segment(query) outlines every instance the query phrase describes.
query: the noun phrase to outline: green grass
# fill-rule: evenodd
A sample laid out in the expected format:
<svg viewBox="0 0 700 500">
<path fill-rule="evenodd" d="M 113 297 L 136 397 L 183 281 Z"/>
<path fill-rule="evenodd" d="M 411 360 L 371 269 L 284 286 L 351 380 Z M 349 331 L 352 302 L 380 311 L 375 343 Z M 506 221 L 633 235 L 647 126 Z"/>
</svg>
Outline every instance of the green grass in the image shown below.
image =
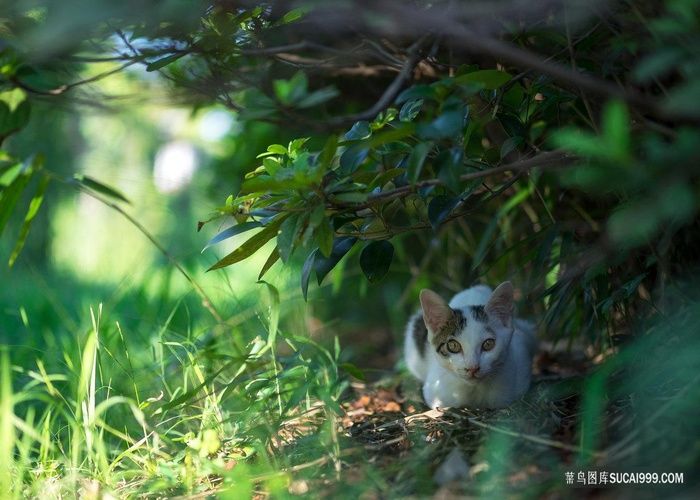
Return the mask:
<svg viewBox="0 0 700 500">
<path fill-rule="evenodd" d="M 403 375 L 350 390 L 338 346 L 327 350 L 304 332 L 291 332 L 287 313 L 280 319 L 278 291 L 268 284 L 269 305 L 257 306 L 263 324 L 256 336 L 255 318 L 233 328 L 214 324 L 201 310 L 183 330 L 177 314 L 192 306 L 180 301 L 151 335 L 151 345 L 130 341 L 112 312 L 97 303 L 62 348 L 22 353 L 5 346 L 0 357 L 0 484 L 4 498 L 107 498 L 197 496 L 215 493 L 222 498 L 246 498 L 258 493 L 279 498 L 300 494 L 316 497 L 345 498 L 368 494 L 390 497 L 431 495 L 437 490 L 431 474 L 455 445 L 465 452 L 472 470 L 464 482 L 447 488 L 454 493 L 487 496 L 510 494 L 529 497 L 567 491 L 562 477 L 567 470 L 606 470 L 647 467 L 657 471 L 684 471 L 690 487 L 697 482 L 687 473 L 697 467 L 697 447 L 688 446 L 689 437 L 697 439 L 697 376 L 691 376 L 699 347 L 690 327 L 699 320 L 697 307 L 689 305 L 648 327 L 649 334 L 592 370 L 591 376 L 537 383 L 525 401 L 503 411 L 457 411 L 404 423 L 403 414 L 423 412 L 416 391 Z M 349 427 L 342 421 L 362 394 L 373 394 L 376 386 L 400 392 L 401 414 L 372 407 Z M 205 346 L 197 343 L 192 330 L 205 331 L 219 331 Z M 560 433 L 567 427 L 573 432 L 568 438 Z"/>
<path fill-rule="evenodd" d="M 300 453 L 304 456 L 339 455 L 336 432 L 323 423 L 340 410 L 337 400 L 344 386 L 338 374 L 338 351 L 332 352 L 304 336 L 277 331 L 279 299 L 271 302 L 267 336 L 235 337 L 250 327 L 246 322 L 241 329 L 221 327 L 219 336 L 203 347 L 171 329 L 171 321 L 185 305 L 180 304 L 154 334 L 152 345 L 129 346 L 118 320 L 106 320 L 107 313 L 101 304 L 91 308 L 87 327 L 73 332 L 74 340 L 60 350 L 34 351 L 35 360 L 25 354 L 18 365 L 7 347 L 3 350 L 0 374 L 2 458 L 0 481 L 4 492 L 12 497 L 57 496 L 71 497 L 94 487 L 121 497 L 138 494 L 163 495 L 189 494 L 228 485 L 241 494 L 241 488 L 252 488 L 251 477 L 267 478 L 261 483 L 278 489 L 285 468 L 293 465 L 295 458 L 278 452 L 284 446 L 279 433 L 291 419 L 300 420 L 305 413 L 321 409 L 324 419 L 303 432 L 313 434 L 317 438 Z M 268 284 L 273 298 L 278 291 Z"/>
</svg>

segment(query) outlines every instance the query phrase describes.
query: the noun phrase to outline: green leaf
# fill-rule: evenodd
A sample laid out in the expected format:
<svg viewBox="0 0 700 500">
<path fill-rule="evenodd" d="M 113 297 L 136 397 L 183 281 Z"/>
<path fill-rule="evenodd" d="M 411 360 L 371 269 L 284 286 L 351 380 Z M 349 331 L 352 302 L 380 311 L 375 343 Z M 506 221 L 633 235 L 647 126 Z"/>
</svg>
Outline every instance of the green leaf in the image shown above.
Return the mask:
<svg viewBox="0 0 700 500">
<path fill-rule="evenodd" d="M 408 158 L 406 167 L 407 171 L 407 175 L 410 181 L 415 183 L 419 179 L 426 159 L 433 146 L 433 142 L 422 142 L 414 146 Z"/>
<path fill-rule="evenodd" d="M 605 299 L 598 304 L 597 306 L 602 312 L 607 314 L 614 304 L 624 299 L 628 298 L 637 291 L 637 289 L 648 273 L 645 272 L 637 276 L 623 285 Z"/>
<path fill-rule="evenodd" d="M 25 167 L 24 163 L 19 162 L 6 167 L 0 176 L 0 187 L 7 187 L 24 171 Z"/>
<path fill-rule="evenodd" d="M 307 399 L 309 391 L 309 388 L 307 384 L 299 384 L 292 393 L 289 397 L 281 414 L 286 416 L 290 410 L 298 405 L 303 400 Z M 245 496 L 232 496 L 229 498 L 223 498 L 220 500 L 237 500 L 240 498 L 250 498 L 253 496 L 249 494 Z"/>
<path fill-rule="evenodd" d="M 262 278 L 267 272 L 280 258 L 279 254 L 278 247 L 275 247 L 268 257 L 268 258 L 262 268 L 258 277 L 258 280 L 261 280 Z"/>
<path fill-rule="evenodd" d="M 509 90 L 504 92 L 502 96 L 502 103 L 507 110 L 508 108 L 511 112 L 518 113 L 526 97 L 525 91 L 523 87 L 520 83 L 516 83 L 510 87 Z"/>
<path fill-rule="evenodd" d="M 8 186 L 0 191 L 0 237 L 12 213 L 14 208 L 34 173 L 33 169 L 29 167 Z"/>
<path fill-rule="evenodd" d="M 245 10 L 230 20 L 232 24 L 239 24 L 243 23 L 251 18 L 259 16 L 263 8 L 259 6 L 255 8 L 250 10 Z"/>
<path fill-rule="evenodd" d="M 74 180 L 80 184 L 92 190 L 111 198 L 130 203 L 126 197 L 118 191 L 88 176 L 81 174 L 74 174 Z"/>
<path fill-rule="evenodd" d="M 364 247 L 360 256 L 360 266 L 366 277 L 370 283 L 375 283 L 379 281 L 388 273 L 394 254 L 394 247 L 389 241 L 384 240 L 380 241 L 375 241 L 371 242 Z"/>
<path fill-rule="evenodd" d="M 12 130 L 15 131 L 19 130 L 25 127 L 29 120 L 31 107 L 29 100 L 23 100 L 15 109 L 12 114 L 11 120 L 12 124 Z"/>
<path fill-rule="evenodd" d="M 308 87 L 308 80 L 306 74 L 302 71 L 298 71 L 293 77 L 288 80 L 273 80 L 273 88 L 275 95 L 280 102 L 286 105 L 292 105 L 296 103 L 301 99 L 306 96 Z"/>
<path fill-rule="evenodd" d="M 326 407 L 332 410 L 336 415 L 341 416 L 345 414 L 345 411 L 332 396 L 326 390 L 322 390 L 317 392 L 318 397 L 325 403 Z"/>
<path fill-rule="evenodd" d="M 630 139 L 629 116 L 625 104 L 620 101 L 612 101 L 608 103 L 603 111 L 602 124 L 602 132 L 606 142 L 615 159 L 624 160 L 630 156 Z"/>
<path fill-rule="evenodd" d="M 340 168 L 339 170 L 342 175 L 349 175 L 355 172 L 362 163 L 367 157 L 369 153 L 369 149 L 365 146 L 360 144 L 351 146 L 344 151 L 340 158 L 339 163 Z"/>
<path fill-rule="evenodd" d="M 657 186 L 650 195 L 634 200 L 614 212 L 608 220 L 608 231 L 613 244 L 623 248 L 630 248 L 648 243 L 650 239 L 663 228 L 687 223 L 696 212 L 698 203 L 691 187 L 677 181 L 664 186 Z"/>
<path fill-rule="evenodd" d="M 317 204 L 311 212 L 309 216 L 309 224 L 312 228 L 316 228 L 323 220 L 325 216 L 325 204 Z"/>
<path fill-rule="evenodd" d="M 464 153 L 462 147 L 453 147 L 442 151 L 435 162 L 439 169 L 438 178 L 442 181 L 446 188 L 455 193 L 460 192 L 460 175 L 463 170 Z"/>
<path fill-rule="evenodd" d="M 700 118 L 700 79 L 694 78 L 687 82 L 677 86 L 672 89 L 664 104 L 665 109 L 669 112 L 696 118 Z"/>
<path fill-rule="evenodd" d="M 301 278 L 301 283 L 302 293 L 305 301 L 307 300 L 307 296 L 310 276 L 311 272 L 314 268 L 314 263 L 316 256 L 318 252 L 318 249 L 314 249 L 307 257 L 305 261 L 302 269 Z"/>
<path fill-rule="evenodd" d="M 267 152 L 280 155 L 286 155 L 288 151 L 286 147 L 282 145 L 278 144 L 272 144 L 267 147 Z"/>
<path fill-rule="evenodd" d="M 524 140 L 522 137 L 510 137 L 504 141 L 501 146 L 500 153 L 500 157 L 504 158 L 510 153 L 515 150 L 523 144 Z"/>
<path fill-rule="evenodd" d="M 269 347 L 274 347 L 275 343 L 279 324 L 280 308 L 280 297 L 279 292 L 276 287 L 265 281 L 258 281 L 258 283 L 266 285 L 270 302 L 269 312 L 268 336 L 267 343 Z"/>
<path fill-rule="evenodd" d="M 471 269 L 474 270 L 480 266 L 488 251 L 489 245 L 497 228 L 498 214 L 491 219 L 489 224 L 484 231 L 473 257 Z"/>
<path fill-rule="evenodd" d="M 399 113 L 399 120 L 403 122 L 408 122 L 413 121 L 420 111 L 422 107 L 424 100 L 422 99 L 412 99 L 414 100 L 407 101 L 402 107 Z"/>
<path fill-rule="evenodd" d="M 241 120 L 254 120 L 268 117 L 278 111 L 277 103 L 258 88 L 249 88 L 241 91 L 239 95 L 239 100 L 240 104 L 243 108 L 240 114 Z"/>
<path fill-rule="evenodd" d="M 239 364 L 239 359 L 224 363 L 218 370 L 214 371 L 209 375 L 200 383 L 192 387 L 192 389 L 182 393 L 173 399 L 163 404 L 159 409 L 166 411 L 179 406 L 183 404 L 190 403 L 194 396 L 198 394 L 203 388 L 208 386 L 221 375 L 220 374 L 232 366 Z"/>
<path fill-rule="evenodd" d="M 158 70 L 168 65 L 186 55 L 186 52 L 182 52 L 180 53 L 176 53 L 162 58 L 150 63 L 146 67 L 146 72 L 152 72 Z"/>
<path fill-rule="evenodd" d="M 417 99 L 435 99 L 437 96 L 437 92 L 436 88 L 430 85 L 420 84 L 422 85 L 415 85 L 401 92 L 395 100 L 396 105 L 407 101 Z"/>
<path fill-rule="evenodd" d="M 387 182 L 388 182 L 399 176 L 404 174 L 405 170 L 401 168 L 393 168 L 385 171 L 376 175 L 369 185 L 370 189 L 378 187 L 379 188 L 383 188 Z"/>
<path fill-rule="evenodd" d="M 43 175 L 40 181 L 36 191 L 30 203 L 21 229 L 15 245 L 8 262 L 9 267 L 12 267 L 20 253 L 24 245 L 30 229 L 32 222 L 39 210 L 43 201 L 46 189 L 50 181 L 50 177 L 47 175 Z"/>
<path fill-rule="evenodd" d="M 296 103 L 296 106 L 300 108 L 306 108 L 316 106 L 332 99 L 339 95 L 339 91 L 333 86 L 329 86 L 315 91 L 307 95 Z"/>
<path fill-rule="evenodd" d="M 509 137 L 525 137 L 527 133 L 527 130 L 525 126 L 518 116 L 510 113 L 498 113 L 497 117 L 499 121 L 503 127 Z"/>
<path fill-rule="evenodd" d="M 346 192 L 341 192 L 335 193 L 331 195 L 333 201 L 349 203 L 362 203 L 368 200 L 368 193 L 357 191 L 348 191 Z"/>
<path fill-rule="evenodd" d="M 439 195 L 431 199 L 428 208 L 428 217 L 433 230 L 437 230 L 440 226 L 450 214 L 455 207 L 460 203 L 461 199 L 460 197 L 451 197 L 443 195 Z"/>
<path fill-rule="evenodd" d="M 295 189 L 301 189 L 306 187 L 314 181 L 310 176 L 301 174 L 297 175 L 289 169 L 279 171 L 276 179 L 266 175 L 259 175 L 251 178 L 245 179 L 241 186 L 240 192 L 243 194 L 256 193 L 278 192 Z"/>
<path fill-rule="evenodd" d="M 237 224 L 226 229 L 220 232 L 212 238 L 209 241 L 203 249 L 202 252 L 214 245 L 229 238 L 263 225 L 257 221 L 250 221 Z"/>
<path fill-rule="evenodd" d="M 283 168 L 278 159 L 274 158 L 268 158 L 263 158 L 263 166 L 268 173 L 274 178 L 280 173 Z"/>
<path fill-rule="evenodd" d="M 308 159 L 309 154 L 302 150 L 303 146 L 309 141 L 310 137 L 303 137 L 301 138 L 297 138 L 290 141 L 288 146 L 288 150 L 290 157 L 294 158 L 301 157 L 296 153 L 305 153 Z"/>
<path fill-rule="evenodd" d="M 380 112 L 376 117 L 370 124 L 370 128 L 373 132 L 381 129 L 391 122 L 397 117 L 398 111 L 394 108 L 389 108 L 384 111 Z"/>
<path fill-rule="evenodd" d="M 384 145 L 389 145 L 409 136 L 413 135 L 416 126 L 412 123 L 394 123 L 390 129 L 385 129 L 376 133 L 364 143 L 369 147 L 374 148 Z"/>
<path fill-rule="evenodd" d="M 610 157 L 609 153 L 600 138 L 585 131 L 574 128 L 564 128 L 553 132 L 551 139 L 553 145 L 573 152 L 583 157 L 607 159 Z"/>
<path fill-rule="evenodd" d="M 325 277 L 351 249 L 357 240 L 357 238 L 351 237 L 340 237 L 334 239 L 331 253 L 327 258 L 322 255 L 316 255 L 314 263 L 314 269 L 316 273 L 318 284 L 320 285 Z"/>
<path fill-rule="evenodd" d="M 325 216 L 317 227 L 315 233 L 317 242 L 322 255 L 326 257 L 329 257 L 332 251 L 334 238 L 334 232 L 330 220 Z"/>
<path fill-rule="evenodd" d="M 12 111 L 9 105 L 4 101 L 0 101 L 0 139 L 2 139 L 24 127 L 28 123 L 30 112 L 30 101 L 24 100 Z"/>
<path fill-rule="evenodd" d="M 681 63 L 686 56 L 684 52 L 677 47 L 664 47 L 644 57 L 634 68 L 633 74 L 635 81 L 642 84 L 650 82 L 654 78 L 663 77 L 668 73 L 677 65 Z"/>
<path fill-rule="evenodd" d="M 9 106 L 11 110 L 15 110 L 19 104 L 26 100 L 27 96 L 27 92 L 26 92 L 20 88 L 16 87 L 12 90 L 8 90 L 0 91 L 0 101 L 5 102 Z M 7 70 L 10 68 L 6 67 L 3 69 Z"/>
<path fill-rule="evenodd" d="M 290 216 L 281 224 L 279 233 L 277 235 L 277 246 L 280 258 L 285 263 L 287 263 L 293 252 L 296 241 L 300 230 L 300 226 L 302 219 L 299 215 L 295 214 Z"/>
<path fill-rule="evenodd" d="M 360 369 L 355 365 L 351 363 L 339 363 L 339 367 L 345 371 L 353 377 L 360 380 L 365 381 L 366 379 L 364 374 L 361 369 Z"/>
<path fill-rule="evenodd" d="M 332 163 L 336 153 L 338 145 L 338 137 L 333 133 L 327 140 L 322 151 L 320 153 L 318 157 L 318 163 L 322 168 L 322 172 L 330 169 Z"/>
<path fill-rule="evenodd" d="M 453 137 L 460 134 L 463 128 L 465 120 L 465 110 L 451 110 L 443 112 L 439 115 L 431 122 L 418 124 L 417 131 L 418 135 L 424 139 L 440 139 Z"/>
<path fill-rule="evenodd" d="M 308 217 L 305 217 L 304 222 L 300 227 L 300 238 L 297 244 L 298 246 L 309 247 L 310 242 L 315 234 L 316 229 L 323 219 L 323 205 L 317 205 L 316 209 L 312 210 Z M 321 214 L 319 217 L 319 210 Z"/>
<path fill-rule="evenodd" d="M 284 214 L 274 220 L 232 252 L 227 255 L 212 266 L 207 271 L 218 269 L 231 265 L 243 260 L 252 255 L 271 239 L 277 235 L 280 226 L 288 216 Z"/>
<path fill-rule="evenodd" d="M 508 73 L 497 70 L 489 69 L 485 70 L 480 70 L 456 77 L 454 80 L 456 84 L 477 84 L 488 90 L 493 90 L 502 86 L 506 83 L 511 80 L 512 76 Z"/>
<path fill-rule="evenodd" d="M 368 138 L 372 133 L 369 122 L 365 121 L 357 121 L 351 128 L 344 136 L 346 140 L 359 140 Z"/>
<path fill-rule="evenodd" d="M 0 101 L 0 136 L 4 136 L 10 131 L 12 127 L 11 118 L 12 113 L 9 105 L 5 101 Z"/>
<path fill-rule="evenodd" d="M 280 24 L 288 24 L 298 20 L 302 18 L 305 12 L 305 8 L 296 8 L 286 12 L 279 23 Z"/>
</svg>

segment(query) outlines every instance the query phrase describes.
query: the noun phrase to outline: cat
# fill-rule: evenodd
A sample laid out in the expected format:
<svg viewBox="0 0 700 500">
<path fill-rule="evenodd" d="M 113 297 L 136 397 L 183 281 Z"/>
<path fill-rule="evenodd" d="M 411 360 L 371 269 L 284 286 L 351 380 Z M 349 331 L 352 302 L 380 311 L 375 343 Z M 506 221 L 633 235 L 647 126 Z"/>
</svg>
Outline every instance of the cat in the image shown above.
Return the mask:
<svg viewBox="0 0 700 500">
<path fill-rule="evenodd" d="M 422 310 L 410 319 L 406 328 L 404 354 L 407 366 L 413 375 L 423 383 L 423 396 L 427 405 L 434 409 L 439 407 L 504 408 L 520 398 L 527 392 L 530 384 L 532 361 L 536 348 L 534 324 L 514 317 L 514 292 L 512 284 L 506 280 L 494 290 L 484 285 L 477 285 L 459 292 L 448 303 L 436 293 L 428 289 L 421 290 L 420 297 Z"/>
</svg>

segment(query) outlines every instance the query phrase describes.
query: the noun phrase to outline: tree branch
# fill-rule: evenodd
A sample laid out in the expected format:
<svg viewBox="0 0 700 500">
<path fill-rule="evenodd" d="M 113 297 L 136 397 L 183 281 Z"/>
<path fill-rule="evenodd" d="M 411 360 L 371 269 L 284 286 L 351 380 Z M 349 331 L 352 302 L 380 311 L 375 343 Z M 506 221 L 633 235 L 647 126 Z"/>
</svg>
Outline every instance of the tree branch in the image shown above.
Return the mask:
<svg viewBox="0 0 700 500">
<path fill-rule="evenodd" d="M 517 172 L 524 172 L 538 167 L 547 168 L 569 165 L 577 158 L 573 155 L 561 150 L 555 150 L 503 165 L 475 172 L 464 174 L 459 177 L 460 181 L 479 179 L 510 171 Z M 441 179 L 428 179 L 370 196 L 366 202 L 354 204 L 335 204 L 329 208 L 340 208 L 356 210 L 363 210 L 379 203 L 384 203 L 393 199 L 404 197 L 425 187 L 445 184 Z"/>
<path fill-rule="evenodd" d="M 75 87 L 94 82 L 115 74 L 140 61 L 135 59 L 127 62 L 117 67 L 89 78 L 77 81 L 69 84 L 65 84 L 50 90 L 43 90 L 37 89 L 26 84 L 14 76 L 9 80 L 18 87 L 26 91 L 34 94 L 50 96 L 56 96 L 61 95 Z"/>
<path fill-rule="evenodd" d="M 547 75 L 558 81 L 596 95 L 615 98 L 625 101 L 629 105 L 658 118 L 666 120 L 680 118 L 697 121 L 695 117 L 675 113 L 671 114 L 662 108 L 658 102 L 633 89 L 621 87 L 603 79 L 562 65 L 548 60 L 532 52 L 494 38 L 482 36 L 460 25 L 456 27 L 453 23 L 450 28 L 446 28 L 447 34 L 454 39 L 464 43 L 464 50 L 487 54 L 502 61 L 518 67 L 525 67 Z"/>
<path fill-rule="evenodd" d="M 412 72 L 419 60 L 420 50 L 430 34 L 426 34 L 408 48 L 408 56 L 403 65 L 402 69 L 375 104 L 364 111 L 353 115 L 349 115 L 332 118 L 325 122 L 331 126 L 338 126 L 362 120 L 372 119 L 389 105 L 396 97 L 403 86 L 410 78 Z"/>
<path fill-rule="evenodd" d="M 363 240 L 384 239 L 408 232 L 433 228 L 431 222 L 421 222 L 411 226 L 401 227 L 396 229 L 386 228 L 388 230 L 367 232 L 356 231 L 337 233 L 340 236 L 353 236 Z M 523 170 L 512 175 L 504 184 L 480 201 L 480 203 L 465 210 L 456 211 L 452 213 L 442 221 L 441 225 L 453 220 L 474 212 L 477 208 L 499 196 L 509 188 L 523 175 Z"/>
</svg>

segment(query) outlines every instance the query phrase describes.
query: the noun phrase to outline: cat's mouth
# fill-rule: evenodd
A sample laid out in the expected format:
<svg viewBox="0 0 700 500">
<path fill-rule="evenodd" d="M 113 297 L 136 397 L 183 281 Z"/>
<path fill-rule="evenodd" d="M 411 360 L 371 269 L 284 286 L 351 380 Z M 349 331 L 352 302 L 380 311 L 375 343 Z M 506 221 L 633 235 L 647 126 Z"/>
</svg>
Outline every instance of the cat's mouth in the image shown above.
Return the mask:
<svg viewBox="0 0 700 500">
<path fill-rule="evenodd" d="M 473 383 L 477 383 L 482 380 L 489 377 L 489 373 L 481 373 L 483 372 L 476 373 L 472 373 L 470 372 L 468 373 L 463 374 L 463 378 L 467 381 Z"/>
</svg>

